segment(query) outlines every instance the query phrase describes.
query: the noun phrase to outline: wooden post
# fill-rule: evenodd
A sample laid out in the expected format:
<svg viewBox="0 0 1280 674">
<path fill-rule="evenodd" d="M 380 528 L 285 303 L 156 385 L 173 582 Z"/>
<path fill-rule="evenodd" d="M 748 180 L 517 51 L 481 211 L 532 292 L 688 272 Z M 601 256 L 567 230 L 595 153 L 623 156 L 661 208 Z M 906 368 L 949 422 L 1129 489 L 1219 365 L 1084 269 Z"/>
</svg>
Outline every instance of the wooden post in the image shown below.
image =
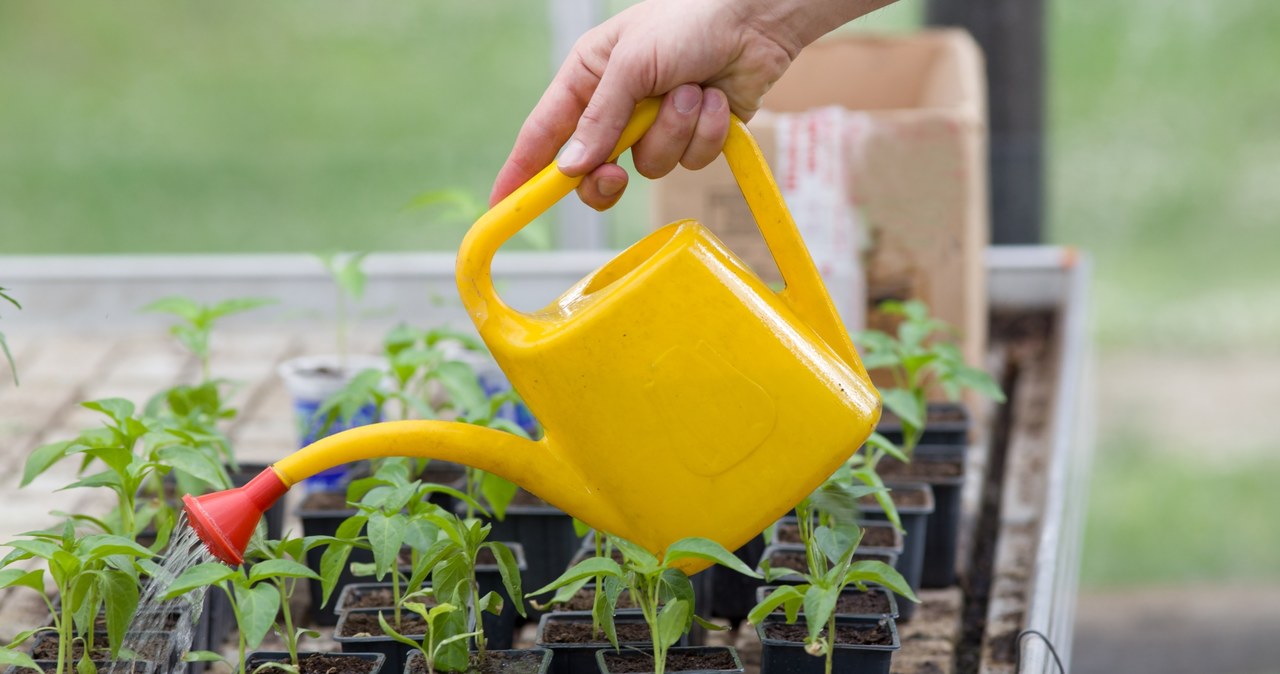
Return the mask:
<svg viewBox="0 0 1280 674">
<path fill-rule="evenodd" d="M 1045 41 L 1044 0 L 927 0 L 926 22 L 931 25 L 954 26 L 969 30 L 985 52 L 989 95 L 992 244 L 1034 244 L 1042 241 L 1044 188 L 1044 47 Z"/>
<path fill-rule="evenodd" d="M 550 0 L 549 12 L 552 32 L 552 73 L 557 71 L 579 37 L 598 23 L 601 19 L 600 0 Z M 598 249 L 608 246 L 608 239 L 603 215 L 590 208 L 572 195 L 562 201 L 556 208 L 558 223 L 556 242 L 558 249 Z"/>
</svg>

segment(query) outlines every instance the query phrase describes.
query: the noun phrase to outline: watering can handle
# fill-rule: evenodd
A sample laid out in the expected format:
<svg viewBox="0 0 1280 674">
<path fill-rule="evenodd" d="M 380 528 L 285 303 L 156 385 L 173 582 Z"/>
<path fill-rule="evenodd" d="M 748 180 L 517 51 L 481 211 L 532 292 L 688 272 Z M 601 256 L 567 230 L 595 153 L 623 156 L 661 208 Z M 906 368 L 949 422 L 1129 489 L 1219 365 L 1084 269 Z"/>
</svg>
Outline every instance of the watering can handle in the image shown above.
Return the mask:
<svg viewBox="0 0 1280 674">
<path fill-rule="evenodd" d="M 759 148 L 743 121 L 733 115 L 723 153 L 787 286 L 778 294 L 830 347 L 863 378 L 867 376 L 859 359 Z M 535 323 L 537 318 L 518 312 L 502 302 L 492 284 L 491 265 L 498 248 L 538 216 L 577 188 L 584 177 L 568 177 L 553 162 L 492 208 L 473 225 L 460 246 L 457 264 L 457 277 L 461 299 L 484 333 L 483 322 L 499 318 L 519 324 Z M 639 103 L 609 158 L 611 162 L 637 142 L 656 120 L 661 99 L 652 97 Z"/>
</svg>

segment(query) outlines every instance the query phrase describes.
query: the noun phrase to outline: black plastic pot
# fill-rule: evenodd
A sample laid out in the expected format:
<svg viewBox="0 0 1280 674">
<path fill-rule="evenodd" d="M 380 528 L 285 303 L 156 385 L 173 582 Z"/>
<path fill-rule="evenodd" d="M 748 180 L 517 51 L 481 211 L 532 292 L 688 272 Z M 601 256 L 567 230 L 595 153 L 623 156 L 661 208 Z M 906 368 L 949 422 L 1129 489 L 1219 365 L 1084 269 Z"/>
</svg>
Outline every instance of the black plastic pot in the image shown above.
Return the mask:
<svg viewBox="0 0 1280 674">
<path fill-rule="evenodd" d="M 556 622 L 592 624 L 592 616 L 590 612 L 545 613 L 540 619 L 535 636 L 535 643 L 538 648 L 546 649 L 554 653 L 551 662 L 550 674 L 596 674 L 599 670 L 595 655 L 597 650 L 613 647 L 604 638 L 600 642 L 582 643 L 548 643 L 543 637 L 548 625 Z M 630 613 L 620 613 L 615 616 L 615 624 L 637 623 L 644 624 L 643 616 Z M 652 646 L 651 640 L 646 641 L 620 642 L 619 646 L 624 649 L 629 648 L 641 649 Z"/>
<path fill-rule="evenodd" d="M 310 506 L 309 499 L 313 498 L 309 493 L 300 505 L 297 514 L 300 519 L 304 536 L 334 536 L 342 522 L 356 513 L 355 509 L 341 508 L 318 508 Z M 308 603 L 308 613 L 313 625 L 334 626 L 337 621 L 337 615 L 324 609 L 321 581 L 313 579 L 308 579 L 309 598 Z M 334 590 L 334 597 L 347 585 L 357 581 L 355 576 L 350 572 L 350 562 L 369 563 L 373 561 L 371 552 L 363 549 L 353 549 L 347 564 L 342 570 Z M 316 546 L 306 552 L 306 563 L 309 568 L 319 573 L 325 546 Z"/>
<path fill-rule="evenodd" d="M 839 617 L 836 621 L 838 629 L 842 626 L 864 629 L 875 629 L 882 625 L 888 629 L 893 640 L 890 645 L 863 645 L 835 644 L 833 658 L 833 672 L 864 674 L 889 674 L 893 655 L 901 646 L 895 623 L 892 619 L 881 621 L 855 618 Z M 785 623 L 785 618 L 781 616 L 769 616 L 755 627 L 762 645 L 761 649 L 760 674 L 822 674 L 825 670 L 825 656 L 809 656 L 802 641 L 785 641 L 768 637 L 767 632 L 770 625 Z M 803 625 L 802 618 L 797 620 L 797 625 Z"/>
<path fill-rule="evenodd" d="M 876 586 L 869 588 L 866 593 L 853 587 L 847 588 L 841 592 L 841 596 L 852 595 L 875 594 L 885 598 L 890 609 L 883 613 L 837 613 L 836 616 L 879 620 L 887 618 L 897 618 L 899 614 L 899 606 L 895 593 L 885 588 Z M 770 594 L 780 586 L 776 585 L 765 585 L 757 589 L 756 597 L 757 603 L 762 602 Z M 800 614 L 803 615 L 803 607 Z"/>
<path fill-rule="evenodd" d="M 897 493 L 916 492 L 924 494 L 922 505 L 908 506 L 902 504 L 896 496 L 895 503 L 904 531 L 904 550 L 895 567 L 903 576 L 913 591 L 920 590 L 930 518 L 935 510 L 935 505 L 932 487 L 926 483 L 912 482 L 890 483 L 891 494 Z M 878 503 L 872 502 L 862 504 L 864 518 L 874 520 L 887 520 L 887 516 Z M 900 606 L 900 621 L 909 621 L 914 614 L 917 605 L 913 602 L 903 602 Z"/>
<path fill-rule="evenodd" d="M 858 547 L 859 552 L 869 553 L 878 552 L 890 552 L 901 557 L 904 550 L 905 540 L 901 533 L 890 523 L 884 520 L 860 519 L 854 523 L 868 534 L 869 530 L 873 529 L 890 533 L 893 540 L 890 545 L 872 545 L 868 543 L 869 536 L 864 535 L 863 543 Z M 789 516 L 779 519 L 777 532 L 786 526 L 798 527 L 798 519 L 794 516 Z M 799 541 L 784 541 L 775 536 L 775 542 L 784 543 L 795 543 Z"/>
<path fill-rule="evenodd" d="M 490 519 L 490 539 L 517 542 L 523 546 L 529 571 L 521 577 L 527 591 L 543 587 L 558 577 L 569 565 L 580 545 L 580 539 L 575 532 L 572 517 L 550 505 L 519 504 L 513 503 L 506 509 L 504 520 Z M 536 620 L 540 613 L 530 612 L 530 619 Z M 517 500 L 528 493 L 521 490 L 517 495 Z M 454 508 L 459 510 L 465 506 L 459 505 Z"/>
<path fill-rule="evenodd" d="M 508 655 L 530 661 L 527 668 L 519 666 L 525 663 L 511 663 L 515 666 L 506 665 L 502 671 L 514 674 L 546 674 L 551 671 L 552 655 L 551 651 L 540 649 L 514 650 L 500 650 L 488 649 L 489 654 Z M 426 667 L 420 652 L 415 650 L 407 659 L 402 674 L 426 674 Z"/>
<path fill-rule="evenodd" d="M 768 561 L 771 567 L 776 570 L 784 567 L 776 562 L 777 556 L 782 555 L 798 555 L 802 557 L 806 554 L 805 547 L 801 544 L 774 544 L 765 548 L 762 554 L 761 561 Z M 854 556 L 854 561 L 861 561 L 865 560 L 880 561 L 895 567 L 899 560 L 898 556 L 891 552 L 883 550 L 877 551 L 865 551 L 860 548 Z M 773 581 L 780 585 L 792 585 L 805 583 L 801 576 L 787 576 Z"/>
<path fill-rule="evenodd" d="M 956 453 L 953 447 L 929 445 L 920 445 L 916 450 L 912 463 L 902 466 L 901 472 L 885 479 L 929 483 L 933 489 L 936 507 L 930 519 L 926 539 L 921 584 L 927 588 L 949 587 L 957 582 L 956 559 L 962 506 L 961 501 L 965 478 L 965 460 L 962 452 Z M 902 465 L 892 461 L 889 465 Z"/>
<path fill-rule="evenodd" d="M 490 592 L 496 592 L 503 598 L 503 608 L 500 615 L 495 616 L 489 613 L 483 615 L 484 625 L 488 647 L 495 650 L 511 649 L 514 643 L 515 620 L 518 615 L 515 602 L 519 601 L 528 606 L 523 597 L 511 598 L 503 585 L 500 573 L 496 564 L 476 566 L 476 577 L 481 597 Z M 524 548 L 520 543 L 503 541 L 511 550 L 516 560 L 521 577 L 525 576 L 528 568 Z"/>
<path fill-rule="evenodd" d="M 932 402 L 927 405 L 926 426 L 917 444 L 968 446 L 971 426 L 971 417 L 966 407 L 962 403 L 944 402 Z M 896 444 L 901 445 L 903 438 L 901 421 L 886 408 L 877 427 L 877 432 Z"/>
<path fill-rule="evenodd" d="M 299 652 L 299 658 L 316 655 L 323 656 L 352 657 L 373 662 L 373 669 L 367 674 L 393 674 L 385 668 L 386 658 L 382 653 L 369 653 L 345 652 L 340 653 L 328 652 Z M 260 665 L 264 663 L 289 659 L 289 653 L 281 651 L 254 651 L 246 654 L 246 671 L 253 672 Z M 281 670 L 269 669 L 265 672 L 278 672 Z"/>
<path fill-rule="evenodd" d="M 170 643 L 166 652 L 162 654 L 165 662 L 157 662 L 150 660 L 137 660 L 138 663 L 144 663 L 158 669 L 163 668 L 163 672 L 171 672 L 181 655 Z M 31 650 L 32 654 L 43 645 L 51 642 L 56 649 L 59 639 L 59 634 L 52 632 L 43 632 L 34 636 L 31 642 Z M 99 647 L 106 648 L 108 641 L 108 637 L 105 631 L 99 632 L 95 630 L 95 651 Z M 168 642 L 169 634 L 162 632 L 141 633 L 145 637 L 163 642 Z M 64 674 L 70 674 L 75 671 L 73 661 L 69 669 L 65 670 Z M 52 662 L 56 666 L 56 659 L 40 659 L 36 662 Z M 128 661 L 117 661 L 122 663 Z"/>
<path fill-rule="evenodd" d="M 698 615 L 705 615 L 705 608 L 714 605 L 714 595 L 712 567 L 704 570 L 690 577 L 694 593 L 694 608 Z M 594 533 L 590 533 L 582 539 L 578 552 L 573 557 L 566 568 L 571 567 L 590 557 L 595 555 Z M 688 645 L 701 645 L 705 643 L 707 630 L 695 622 L 686 638 Z M 615 561 L 621 562 L 620 553 L 615 550 Z"/>
<path fill-rule="evenodd" d="M 668 654 L 688 653 L 699 654 L 715 652 L 726 652 L 730 654 L 734 665 L 730 668 L 710 669 L 667 669 L 668 674 L 742 674 L 746 671 L 736 650 L 731 647 L 702 647 L 677 647 L 669 649 Z M 640 651 L 624 650 L 618 652 L 610 648 L 596 651 L 596 656 L 598 671 L 602 674 L 613 674 L 613 670 L 609 668 L 607 661 L 610 657 L 637 658 L 646 657 L 648 661 L 653 661 L 652 649 Z"/>
<path fill-rule="evenodd" d="M 92 661 L 99 672 L 110 672 L 114 674 L 154 674 L 156 670 L 154 663 L 138 660 L 136 661 Z M 41 660 L 34 661 L 43 671 L 49 674 L 56 672 L 58 663 L 56 660 Z M 3 674 L 28 674 L 31 670 L 12 665 L 3 670 Z M 68 674 L 75 671 L 74 663 L 63 669 L 64 673 Z"/>
<path fill-rule="evenodd" d="M 333 611 L 335 618 L 343 612 L 351 609 L 351 603 L 358 598 L 360 594 L 377 590 L 393 590 L 393 585 L 389 582 L 372 582 L 368 583 L 352 583 L 344 587 L 342 591 L 335 594 L 336 598 L 334 602 Z M 392 609 L 392 604 L 385 605 L 360 607 L 363 608 Z M 422 589 L 431 587 L 429 583 L 425 583 L 417 589 Z M 404 595 L 409 593 L 408 588 L 401 588 Z"/>
<path fill-rule="evenodd" d="M 894 470 L 894 474 L 885 476 L 887 480 L 924 482 L 930 484 L 934 492 L 936 508 L 930 519 L 925 547 L 925 558 L 921 581 L 922 586 L 928 588 L 949 587 L 957 582 L 956 562 L 961 513 L 961 500 L 965 478 L 965 458 L 963 452 L 952 446 L 922 445 L 917 447 L 911 464 L 904 465 L 890 459 L 883 461 L 884 468 Z"/>
<path fill-rule="evenodd" d="M 354 609 L 349 611 L 345 611 L 339 616 L 333 632 L 333 640 L 338 643 L 343 653 L 376 653 L 385 657 L 384 671 L 388 673 L 399 672 L 403 669 L 407 659 L 414 649 L 396 641 L 389 636 L 382 635 L 372 636 L 341 636 L 349 617 L 356 614 L 376 615 L 381 612 L 388 623 L 394 623 L 391 613 L 385 609 Z M 420 643 L 424 640 L 425 634 L 403 634 L 409 639 Z"/>
</svg>

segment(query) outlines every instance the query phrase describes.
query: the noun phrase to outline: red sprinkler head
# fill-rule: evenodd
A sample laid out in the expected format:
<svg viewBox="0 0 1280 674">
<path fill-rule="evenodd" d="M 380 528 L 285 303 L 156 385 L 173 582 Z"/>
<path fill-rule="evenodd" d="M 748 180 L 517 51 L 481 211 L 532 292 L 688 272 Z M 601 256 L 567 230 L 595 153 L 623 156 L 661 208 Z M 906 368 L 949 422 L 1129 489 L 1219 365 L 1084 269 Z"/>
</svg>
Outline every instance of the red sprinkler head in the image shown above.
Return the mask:
<svg viewBox="0 0 1280 674">
<path fill-rule="evenodd" d="M 183 497 L 185 511 L 189 522 L 211 553 L 220 560 L 230 565 L 237 566 L 243 562 L 243 553 L 263 513 L 275 503 L 289 488 L 272 467 L 268 467 L 244 486 L 196 497 L 188 494 Z"/>
</svg>

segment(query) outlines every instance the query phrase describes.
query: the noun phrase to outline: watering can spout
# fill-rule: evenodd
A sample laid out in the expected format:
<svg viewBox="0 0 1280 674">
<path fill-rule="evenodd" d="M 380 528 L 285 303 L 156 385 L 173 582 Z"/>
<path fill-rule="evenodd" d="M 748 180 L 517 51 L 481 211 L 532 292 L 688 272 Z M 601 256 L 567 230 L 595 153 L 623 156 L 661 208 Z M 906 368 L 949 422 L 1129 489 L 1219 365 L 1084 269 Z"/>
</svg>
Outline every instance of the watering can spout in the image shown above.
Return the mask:
<svg viewBox="0 0 1280 674">
<path fill-rule="evenodd" d="M 549 452 L 545 440 L 533 441 L 501 431 L 463 423 L 436 421 L 399 421 L 362 426 L 323 438 L 270 466 L 245 486 L 197 497 L 184 496 L 184 506 L 190 523 L 215 557 L 234 566 L 243 562 L 243 553 L 263 513 L 298 482 L 327 469 L 361 459 L 402 456 L 438 459 L 461 463 L 491 472 L 517 483 L 535 495 L 570 512 L 601 511 L 584 482 L 572 479 L 576 471 Z"/>
</svg>

